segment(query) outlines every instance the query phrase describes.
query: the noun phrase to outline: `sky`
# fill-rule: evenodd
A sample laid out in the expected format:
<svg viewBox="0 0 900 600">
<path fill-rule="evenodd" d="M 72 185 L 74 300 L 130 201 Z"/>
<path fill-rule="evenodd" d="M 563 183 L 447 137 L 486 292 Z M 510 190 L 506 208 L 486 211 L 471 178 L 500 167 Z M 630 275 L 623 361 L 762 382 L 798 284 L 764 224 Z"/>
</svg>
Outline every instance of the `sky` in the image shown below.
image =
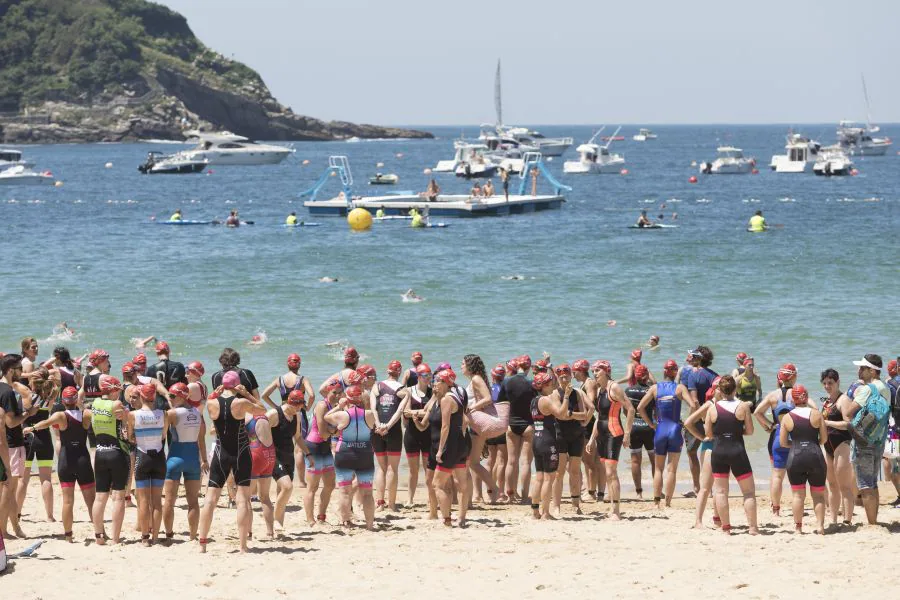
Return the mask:
<svg viewBox="0 0 900 600">
<path fill-rule="evenodd" d="M 900 122 L 900 72 L 896 67 L 900 18 L 900 0 L 765 0 L 736 2 L 728 0 L 609 0 L 457 0 L 448 3 L 431 0 L 252 0 L 158 0 L 186 16 L 195 34 L 208 46 L 259 71 L 275 97 L 297 113 L 320 118 L 379 124 L 454 125 L 494 122 L 494 75 L 498 58 L 502 61 L 503 114 L 505 123 L 541 124 L 826 123 L 867 118 L 860 76 L 865 76 L 874 123 Z"/>
</svg>

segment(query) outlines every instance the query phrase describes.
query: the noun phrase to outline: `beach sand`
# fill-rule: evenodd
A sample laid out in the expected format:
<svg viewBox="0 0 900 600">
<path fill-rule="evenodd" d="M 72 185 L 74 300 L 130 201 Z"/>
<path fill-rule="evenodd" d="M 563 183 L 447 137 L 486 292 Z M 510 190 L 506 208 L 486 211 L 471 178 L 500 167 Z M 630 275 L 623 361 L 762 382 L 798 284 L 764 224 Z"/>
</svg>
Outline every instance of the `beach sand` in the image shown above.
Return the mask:
<svg viewBox="0 0 900 600">
<path fill-rule="evenodd" d="M 883 505 L 879 514 L 883 526 L 861 527 L 862 507 L 856 507 L 855 524 L 825 536 L 812 535 L 812 512 L 805 518 L 805 534 L 793 534 L 787 489 L 782 517 L 771 516 L 767 489 L 758 490 L 761 536 L 748 536 L 736 485 L 732 482 L 731 515 L 737 533 L 728 536 L 716 530 L 692 530 L 694 499 L 676 498 L 671 509 L 656 511 L 649 500 L 637 501 L 631 491 L 623 496 L 622 522 L 606 518 L 607 504 L 584 502 L 584 516 L 576 516 L 568 503 L 563 505 L 563 519 L 551 522 L 533 521 L 529 506 L 481 506 L 470 511 L 468 529 L 446 528 L 440 522 L 425 520 L 426 507 L 377 513 L 378 532 L 324 525 L 311 528 L 302 523 L 301 490 L 295 488 L 283 540 L 267 541 L 259 503 L 254 503 L 253 538 L 249 555 L 238 554 L 234 510 L 221 505 L 216 511 L 207 554 L 200 554 L 197 544 L 187 541 L 186 505 L 181 498 L 176 509 L 176 540 L 169 546 L 142 547 L 135 531 L 136 509 L 127 509 L 123 544 L 98 547 L 92 543 L 93 531 L 80 495 L 76 490 L 75 544 L 61 540 L 62 524 L 45 522 L 36 478 L 32 478 L 22 524 L 29 539 L 7 539 L 7 551 L 14 554 L 40 539 L 46 540 L 35 557 L 15 560 L 0 581 L 0 597 L 7 599 L 153 598 L 242 599 L 258 591 L 266 598 L 400 598 L 407 595 L 419 598 L 479 597 L 489 600 L 513 598 L 663 598 L 714 597 L 761 598 L 792 597 L 842 598 L 878 589 L 890 593 L 900 581 L 896 567 L 900 510 Z M 337 494 L 329 508 L 329 521 L 336 524 Z M 894 500 L 894 491 L 883 488 L 882 503 Z M 62 504 L 56 487 L 56 518 Z M 418 503 L 428 499 L 423 488 L 417 495 Z M 710 525 L 712 514 L 708 508 L 705 521 Z"/>
</svg>

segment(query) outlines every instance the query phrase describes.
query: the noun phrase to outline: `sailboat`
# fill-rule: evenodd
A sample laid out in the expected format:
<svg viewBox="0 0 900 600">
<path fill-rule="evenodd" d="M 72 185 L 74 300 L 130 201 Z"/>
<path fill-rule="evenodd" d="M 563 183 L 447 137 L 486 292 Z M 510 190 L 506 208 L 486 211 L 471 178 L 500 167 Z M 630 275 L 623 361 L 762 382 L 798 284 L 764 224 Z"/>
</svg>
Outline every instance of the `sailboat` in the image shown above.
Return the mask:
<svg viewBox="0 0 900 600">
<path fill-rule="evenodd" d="M 863 156 L 884 156 L 892 144 L 891 138 L 876 138 L 871 135 L 878 132 L 880 128 L 876 125 L 872 126 L 869 100 L 864 76 L 861 75 L 863 92 L 866 105 L 866 126 L 862 127 L 851 121 L 841 121 L 837 129 L 838 144 L 847 154 Z"/>
<path fill-rule="evenodd" d="M 501 62 L 498 58 L 495 76 L 495 105 L 496 121 L 494 129 L 500 137 L 511 138 L 521 145 L 534 148 L 546 157 L 560 157 L 572 145 L 574 140 L 570 137 L 558 138 L 548 138 L 539 132 L 524 127 L 508 126 L 504 124 L 502 114 Z M 481 131 L 485 130 L 484 124 Z"/>
</svg>

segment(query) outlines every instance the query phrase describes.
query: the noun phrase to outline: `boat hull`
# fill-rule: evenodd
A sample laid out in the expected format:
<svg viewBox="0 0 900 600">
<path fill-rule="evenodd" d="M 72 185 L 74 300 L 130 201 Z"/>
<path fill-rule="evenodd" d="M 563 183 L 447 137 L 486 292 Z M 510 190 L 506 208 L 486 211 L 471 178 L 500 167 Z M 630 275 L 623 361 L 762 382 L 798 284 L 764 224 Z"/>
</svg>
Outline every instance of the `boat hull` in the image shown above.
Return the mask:
<svg viewBox="0 0 900 600">
<path fill-rule="evenodd" d="M 50 185 L 55 182 L 54 177 L 37 174 L 32 175 L 22 175 L 6 177 L 0 177 L 0 186 L 33 186 Z"/>
<path fill-rule="evenodd" d="M 563 171 L 567 174 L 619 174 L 621 170 L 625 165 L 624 160 L 602 164 L 598 163 L 586 163 L 579 161 L 568 161 L 564 163 Z"/>
<path fill-rule="evenodd" d="M 184 153 L 188 159 L 200 162 L 207 161 L 209 165 L 220 166 L 252 166 L 280 164 L 291 152 L 288 148 L 283 151 L 277 151 L 225 152 L 212 150 L 208 151 L 189 151 Z"/>
</svg>

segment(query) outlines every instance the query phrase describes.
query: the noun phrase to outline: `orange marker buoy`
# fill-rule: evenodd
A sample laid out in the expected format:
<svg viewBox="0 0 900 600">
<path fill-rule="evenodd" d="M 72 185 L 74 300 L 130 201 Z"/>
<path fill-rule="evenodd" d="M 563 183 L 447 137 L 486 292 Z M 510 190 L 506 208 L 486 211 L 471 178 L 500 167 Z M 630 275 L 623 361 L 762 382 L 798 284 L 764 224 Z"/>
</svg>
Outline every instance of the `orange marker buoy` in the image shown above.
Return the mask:
<svg viewBox="0 0 900 600">
<path fill-rule="evenodd" d="M 692 184 L 696 184 L 698 182 L 698 178 L 696 176 L 692 175 L 693 176 L 690 176 L 688 181 Z"/>
<path fill-rule="evenodd" d="M 855 176 L 859 174 L 859 171 L 855 168 L 850 171 L 851 176 Z"/>
<path fill-rule="evenodd" d="M 754 175 L 759 173 L 759 170 L 755 168 L 754 167 L 751 171 L 752 175 L 753 173 Z"/>
<path fill-rule="evenodd" d="M 628 169 L 624 168 L 620 170 L 620 174 L 624 176 L 624 175 L 628 175 L 629 173 Z"/>
</svg>

